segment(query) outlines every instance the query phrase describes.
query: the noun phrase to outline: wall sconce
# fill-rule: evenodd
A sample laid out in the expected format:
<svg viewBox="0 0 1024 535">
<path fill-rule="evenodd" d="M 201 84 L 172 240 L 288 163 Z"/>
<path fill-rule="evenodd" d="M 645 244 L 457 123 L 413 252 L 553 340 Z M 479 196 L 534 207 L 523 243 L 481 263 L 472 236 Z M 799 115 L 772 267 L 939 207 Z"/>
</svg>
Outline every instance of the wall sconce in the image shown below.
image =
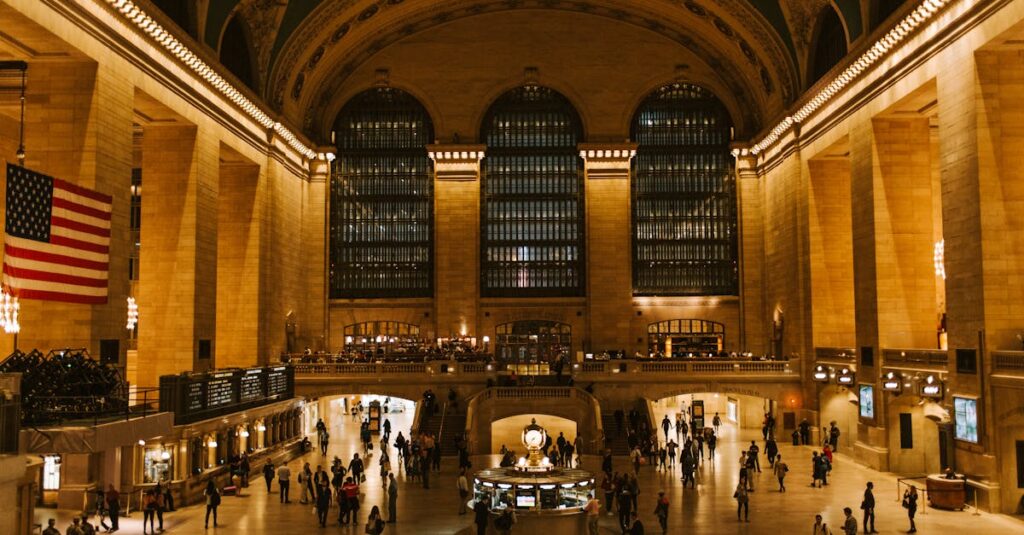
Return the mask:
<svg viewBox="0 0 1024 535">
<path fill-rule="evenodd" d="M 837 384 L 841 385 L 846 386 L 852 385 L 855 381 L 855 374 L 851 372 L 849 368 L 843 368 L 836 378 Z"/>
<path fill-rule="evenodd" d="M 238 435 L 243 438 L 248 438 L 250 435 L 249 431 L 244 429 Z"/>
<path fill-rule="evenodd" d="M 171 453 L 165 450 L 161 452 L 161 459 L 165 461 L 169 460 L 171 457 Z"/>
<path fill-rule="evenodd" d="M 212 449 L 218 447 L 218 444 L 216 440 L 210 440 L 207 444 L 208 447 Z"/>
<path fill-rule="evenodd" d="M 265 432 L 266 430 L 266 426 L 263 424 L 259 424 L 257 428 L 258 431 L 261 432 Z"/>
<path fill-rule="evenodd" d="M 132 330 L 136 327 L 138 320 L 138 306 L 134 297 L 127 297 L 127 317 L 126 330 Z"/>
<path fill-rule="evenodd" d="M 9 294 L 5 291 L 0 291 L 0 324 L 3 328 L 5 333 L 10 334 L 16 334 L 20 332 L 19 313 L 20 309 L 20 305 L 17 297 Z"/>
</svg>

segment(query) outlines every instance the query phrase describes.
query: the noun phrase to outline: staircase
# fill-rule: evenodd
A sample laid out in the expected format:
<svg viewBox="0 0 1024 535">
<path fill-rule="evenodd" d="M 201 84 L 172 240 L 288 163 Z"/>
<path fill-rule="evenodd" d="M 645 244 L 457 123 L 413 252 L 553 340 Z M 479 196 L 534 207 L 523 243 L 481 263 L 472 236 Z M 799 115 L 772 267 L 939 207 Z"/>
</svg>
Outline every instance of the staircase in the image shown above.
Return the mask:
<svg viewBox="0 0 1024 535">
<path fill-rule="evenodd" d="M 602 409 L 602 425 L 607 440 L 607 444 L 611 449 L 613 455 L 624 455 L 628 454 L 628 447 L 626 430 L 628 426 L 627 418 L 623 416 L 623 423 L 621 433 L 615 421 L 614 409 L 606 412 Z"/>
<path fill-rule="evenodd" d="M 456 456 L 458 452 L 455 443 L 455 436 L 465 430 L 466 422 L 466 413 L 464 404 L 460 404 L 458 414 L 451 410 L 446 402 L 436 414 L 423 414 L 420 419 L 419 432 L 425 432 L 433 434 L 441 448 L 441 456 Z"/>
</svg>

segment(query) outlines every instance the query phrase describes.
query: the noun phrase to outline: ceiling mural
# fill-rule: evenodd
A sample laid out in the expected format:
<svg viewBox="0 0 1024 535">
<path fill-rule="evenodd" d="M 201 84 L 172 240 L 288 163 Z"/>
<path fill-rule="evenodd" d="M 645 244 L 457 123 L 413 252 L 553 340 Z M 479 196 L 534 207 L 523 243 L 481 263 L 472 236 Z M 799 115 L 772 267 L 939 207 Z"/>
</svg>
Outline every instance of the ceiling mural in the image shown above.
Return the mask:
<svg viewBox="0 0 1024 535">
<path fill-rule="evenodd" d="M 519 9 L 546 9 L 572 11 L 605 17 L 651 30 L 693 51 L 721 76 L 723 84 L 736 94 L 750 123 L 760 123 L 765 117 L 781 110 L 798 96 L 802 83 L 803 67 L 818 13 L 828 0 L 367 0 L 211 0 L 205 10 L 203 40 L 216 50 L 222 29 L 236 11 L 248 20 L 254 40 L 253 45 L 265 98 L 278 111 L 301 125 L 308 134 L 315 129 L 313 123 L 330 105 L 331 98 L 358 67 L 383 48 L 402 39 L 447 22 L 476 15 Z M 852 39 L 861 34 L 860 0 L 833 0 L 847 26 Z"/>
</svg>

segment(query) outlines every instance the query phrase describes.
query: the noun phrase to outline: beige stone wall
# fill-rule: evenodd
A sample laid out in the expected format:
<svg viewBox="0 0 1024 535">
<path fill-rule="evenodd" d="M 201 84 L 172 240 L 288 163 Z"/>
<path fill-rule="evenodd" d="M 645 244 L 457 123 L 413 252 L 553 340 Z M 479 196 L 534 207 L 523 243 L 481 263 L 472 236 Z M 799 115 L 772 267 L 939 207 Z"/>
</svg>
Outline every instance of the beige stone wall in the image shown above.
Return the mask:
<svg viewBox="0 0 1024 535">
<path fill-rule="evenodd" d="M 808 214 L 810 294 L 812 313 L 812 342 L 814 347 L 855 347 L 853 283 L 853 252 L 851 236 L 850 167 L 849 158 L 810 159 L 808 166 L 810 175 L 808 199 Z"/>
</svg>

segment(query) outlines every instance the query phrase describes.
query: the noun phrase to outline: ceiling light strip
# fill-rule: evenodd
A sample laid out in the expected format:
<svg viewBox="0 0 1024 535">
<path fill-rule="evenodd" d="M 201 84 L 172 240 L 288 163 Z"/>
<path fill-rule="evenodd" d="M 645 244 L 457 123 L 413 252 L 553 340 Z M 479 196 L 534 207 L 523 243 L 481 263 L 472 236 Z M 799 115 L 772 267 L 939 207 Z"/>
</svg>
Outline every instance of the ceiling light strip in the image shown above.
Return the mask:
<svg viewBox="0 0 1024 535">
<path fill-rule="evenodd" d="M 756 155 L 771 146 L 787 131 L 795 125 L 805 120 L 861 75 L 865 71 L 885 56 L 919 26 L 930 19 L 952 0 L 926 0 L 864 53 L 811 99 L 798 109 L 794 114 L 783 119 L 762 139 L 749 149 L 750 154 Z"/>
<path fill-rule="evenodd" d="M 271 129 L 292 148 L 307 158 L 312 159 L 317 158 L 317 153 L 305 145 L 287 128 L 273 119 L 256 104 L 245 96 L 192 51 L 130 0 L 103 0 L 119 13 L 158 43 L 166 50 L 213 87 L 264 128 Z"/>
</svg>

